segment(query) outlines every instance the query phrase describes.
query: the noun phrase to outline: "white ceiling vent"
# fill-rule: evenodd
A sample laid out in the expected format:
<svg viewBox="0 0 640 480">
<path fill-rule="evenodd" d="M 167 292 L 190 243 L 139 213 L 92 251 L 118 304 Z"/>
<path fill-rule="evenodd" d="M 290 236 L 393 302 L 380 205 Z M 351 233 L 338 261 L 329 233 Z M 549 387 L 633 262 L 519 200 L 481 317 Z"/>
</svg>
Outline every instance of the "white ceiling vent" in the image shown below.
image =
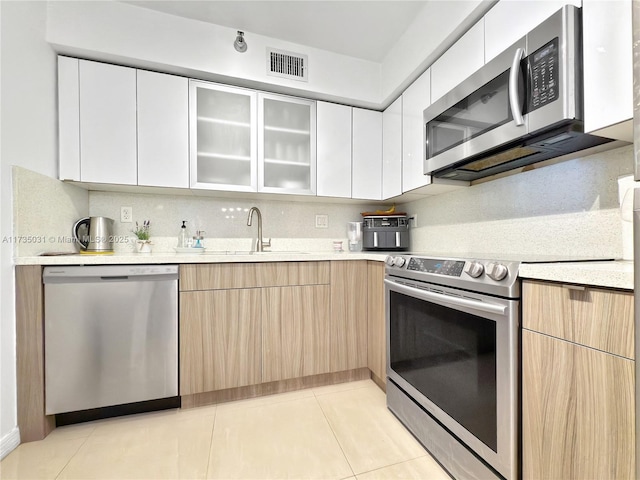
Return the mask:
<svg viewBox="0 0 640 480">
<path fill-rule="evenodd" d="M 269 75 L 304 81 L 308 81 L 308 56 L 279 50 L 267 47 L 267 74 Z"/>
</svg>

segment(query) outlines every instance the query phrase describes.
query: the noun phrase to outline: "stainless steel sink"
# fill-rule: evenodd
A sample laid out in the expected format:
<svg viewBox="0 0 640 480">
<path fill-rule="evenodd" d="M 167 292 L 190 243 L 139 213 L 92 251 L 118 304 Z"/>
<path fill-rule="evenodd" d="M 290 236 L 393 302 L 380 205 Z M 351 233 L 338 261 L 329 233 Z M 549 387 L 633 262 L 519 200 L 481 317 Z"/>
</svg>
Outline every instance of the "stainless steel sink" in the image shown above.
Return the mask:
<svg viewBox="0 0 640 480">
<path fill-rule="evenodd" d="M 306 254 L 309 252 L 291 251 L 264 251 L 260 252 L 254 251 L 244 251 L 228 250 L 223 251 L 205 251 L 204 254 L 213 255 L 295 255 Z"/>
</svg>

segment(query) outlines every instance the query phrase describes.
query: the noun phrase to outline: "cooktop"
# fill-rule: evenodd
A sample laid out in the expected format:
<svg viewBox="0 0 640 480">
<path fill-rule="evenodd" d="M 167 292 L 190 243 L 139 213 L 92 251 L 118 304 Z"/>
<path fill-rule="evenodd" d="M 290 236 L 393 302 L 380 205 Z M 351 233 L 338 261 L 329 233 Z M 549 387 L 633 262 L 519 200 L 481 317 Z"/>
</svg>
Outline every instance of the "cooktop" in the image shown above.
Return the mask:
<svg viewBox="0 0 640 480">
<path fill-rule="evenodd" d="M 486 293 L 509 298 L 517 298 L 520 293 L 518 277 L 520 265 L 524 263 L 549 263 L 598 261 L 615 260 L 602 256 L 570 255 L 557 255 L 480 254 L 448 255 L 428 253 L 404 253 L 396 252 L 389 255 L 385 260 L 387 277 L 422 282 L 426 282 L 449 286 L 466 290 Z"/>
<path fill-rule="evenodd" d="M 516 254 L 494 253 L 479 253 L 475 252 L 460 254 L 449 254 L 422 252 L 395 252 L 392 254 L 437 258 L 465 259 L 469 260 L 478 259 L 492 259 L 496 261 L 500 261 L 526 263 L 549 263 L 597 261 L 611 261 L 616 260 L 614 256 L 578 255 L 561 255 L 555 254 L 551 255 L 545 254 Z"/>
</svg>

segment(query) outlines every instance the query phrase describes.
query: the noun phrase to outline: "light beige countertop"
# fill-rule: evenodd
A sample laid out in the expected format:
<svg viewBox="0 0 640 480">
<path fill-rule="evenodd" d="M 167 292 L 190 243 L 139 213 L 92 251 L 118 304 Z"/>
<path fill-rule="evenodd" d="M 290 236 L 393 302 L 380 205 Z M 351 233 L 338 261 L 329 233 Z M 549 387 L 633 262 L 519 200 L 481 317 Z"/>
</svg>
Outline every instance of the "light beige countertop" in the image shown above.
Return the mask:
<svg viewBox="0 0 640 480">
<path fill-rule="evenodd" d="M 148 254 L 126 253 L 119 253 L 111 255 L 82 255 L 78 254 L 59 256 L 32 256 L 15 258 L 15 265 L 105 265 L 128 264 L 176 264 L 199 263 L 230 263 L 305 261 L 367 260 L 384 261 L 387 253 L 362 252 L 352 253 L 280 251 L 276 252 L 252 253 L 239 251 L 213 251 L 199 254 L 189 254 L 162 252 Z M 550 263 L 521 264 L 520 269 L 520 277 L 522 278 L 632 290 L 634 286 L 634 270 L 632 261 L 604 261 L 600 262 Z"/>
<path fill-rule="evenodd" d="M 289 251 L 256 253 L 258 252 L 215 251 L 196 254 L 190 254 L 162 252 L 148 254 L 128 253 L 118 253 L 110 255 L 83 255 L 77 254 L 53 256 L 37 256 L 17 257 L 14 261 L 16 265 L 105 265 L 128 264 L 175 264 L 198 263 L 233 263 L 298 261 L 365 260 L 384 261 L 386 254 L 366 252 L 351 253 L 347 252 L 338 253 L 330 252 L 297 252 Z"/>
<path fill-rule="evenodd" d="M 589 285 L 630 290 L 634 290 L 634 268 L 633 261 L 626 261 L 621 260 L 617 261 L 559 263 L 522 264 L 519 271 L 521 278 L 526 279 L 546 280 L 574 284 Z"/>
</svg>

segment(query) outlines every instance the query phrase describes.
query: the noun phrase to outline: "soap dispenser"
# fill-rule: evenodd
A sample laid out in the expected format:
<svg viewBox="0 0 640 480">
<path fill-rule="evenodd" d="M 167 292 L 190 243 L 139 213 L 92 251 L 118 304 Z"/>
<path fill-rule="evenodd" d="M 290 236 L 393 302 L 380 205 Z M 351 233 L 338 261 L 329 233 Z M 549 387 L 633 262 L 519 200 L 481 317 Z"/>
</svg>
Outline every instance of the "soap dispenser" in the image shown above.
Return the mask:
<svg viewBox="0 0 640 480">
<path fill-rule="evenodd" d="M 180 232 L 178 236 L 178 242 L 177 247 L 180 248 L 186 248 L 189 246 L 188 241 L 189 243 L 189 238 L 187 233 L 186 222 L 187 221 L 182 221 L 182 225 L 180 229 Z"/>
</svg>

